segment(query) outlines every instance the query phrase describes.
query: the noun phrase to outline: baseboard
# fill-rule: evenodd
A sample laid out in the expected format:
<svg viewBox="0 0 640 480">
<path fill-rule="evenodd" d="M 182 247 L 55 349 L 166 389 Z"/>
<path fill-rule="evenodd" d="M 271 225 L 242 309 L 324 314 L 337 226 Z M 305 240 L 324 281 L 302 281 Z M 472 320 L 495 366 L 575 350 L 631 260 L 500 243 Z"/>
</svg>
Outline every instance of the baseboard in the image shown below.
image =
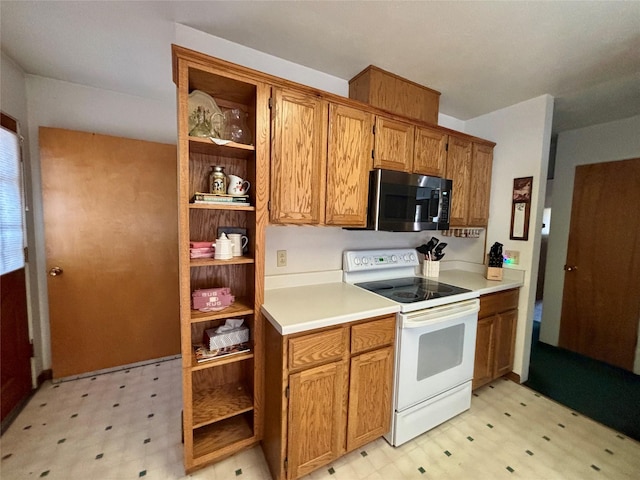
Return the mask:
<svg viewBox="0 0 640 480">
<path fill-rule="evenodd" d="M 521 379 L 520 375 L 512 371 L 512 372 L 509 373 L 505 375 L 505 378 L 514 382 L 518 384 L 521 384 Z"/>
<path fill-rule="evenodd" d="M 52 380 L 52 371 L 51 369 L 47 369 L 45 370 L 44 370 L 38 375 L 37 380 L 37 388 L 39 388 L 44 382 L 48 380 Z"/>
</svg>

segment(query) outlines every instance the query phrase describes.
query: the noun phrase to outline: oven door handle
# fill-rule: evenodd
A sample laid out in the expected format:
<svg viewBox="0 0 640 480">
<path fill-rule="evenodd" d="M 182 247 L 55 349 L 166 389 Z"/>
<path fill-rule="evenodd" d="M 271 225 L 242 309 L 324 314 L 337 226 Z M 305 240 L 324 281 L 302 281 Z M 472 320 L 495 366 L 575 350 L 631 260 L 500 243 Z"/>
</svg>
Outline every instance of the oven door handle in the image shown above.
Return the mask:
<svg viewBox="0 0 640 480">
<path fill-rule="evenodd" d="M 479 299 L 470 300 L 459 302 L 438 307 L 433 307 L 419 312 L 415 312 L 407 314 L 403 314 L 402 328 L 417 328 L 431 324 L 463 317 L 475 314 L 479 311 Z"/>
</svg>

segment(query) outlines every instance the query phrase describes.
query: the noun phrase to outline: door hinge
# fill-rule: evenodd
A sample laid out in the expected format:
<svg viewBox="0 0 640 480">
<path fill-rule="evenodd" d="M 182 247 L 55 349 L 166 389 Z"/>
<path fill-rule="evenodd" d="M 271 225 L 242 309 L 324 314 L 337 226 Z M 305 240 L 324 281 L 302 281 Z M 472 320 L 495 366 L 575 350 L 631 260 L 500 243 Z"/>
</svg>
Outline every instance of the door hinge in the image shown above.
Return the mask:
<svg viewBox="0 0 640 480">
<path fill-rule="evenodd" d="M 372 128 L 372 131 L 375 136 L 376 130 L 376 125 L 374 124 Z"/>
<path fill-rule="evenodd" d="M 30 341 L 30 356 L 31 358 L 35 358 L 35 353 L 34 346 L 32 338 Z"/>
<path fill-rule="evenodd" d="M 285 397 L 288 398 L 289 398 L 289 387 L 288 385 L 285 389 Z"/>
<path fill-rule="evenodd" d="M 285 474 L 289 473 L 288 472 L 288 458 L 285 458 L 284 461 L 284 466 Z"/>
<path fill-rule="evenodd" d="M 27 263 L 29 262 L 28 251 L 28 247 L 24 247 L 24 259 L 25 263 Z"/>
<path fill-rule="evenodd" d="M 268 101 L 268 107 L 269 109 L 273 108 L 273 99 L 271 96 Z"/>
<path fill-rule="evenodd" d="M 448 152 L 448 149 L 449 145 L 447 142 L 445 145 L 445 151 Z"/>
<path fill-rule="evenodd" d="M 375 152 L 372 148 L 371 154 L 371 158 L 374 159 L 375 159 Z"/>
<path fill-rule="evenodd" d="M 267 203 L 267 210 L 270 211 L 271 211 L 271 203 L 270 199 Z"/>
</svg>

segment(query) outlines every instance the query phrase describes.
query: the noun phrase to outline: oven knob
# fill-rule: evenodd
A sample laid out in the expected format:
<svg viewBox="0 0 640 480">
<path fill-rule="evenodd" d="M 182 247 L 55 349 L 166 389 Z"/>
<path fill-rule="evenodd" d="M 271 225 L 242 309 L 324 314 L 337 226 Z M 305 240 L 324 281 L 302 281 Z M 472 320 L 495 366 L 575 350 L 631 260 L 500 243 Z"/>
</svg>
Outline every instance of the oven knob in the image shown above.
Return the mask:
<svg viewBox="0 0 640 480">
<path fill-rule="evenodd" d="M 408 261 L 409 259 L 409 258 L 408 254 L 405 254 L 403 258 L 405 260 L 403 261 Z"/>
<path fill-rule="evenodd" d="M 359 265 L 361 263 L 359 258 L 357 257 L 355 257 L 354 260 L 355 265 Z"/>
<path fill-rule="evenodd" d="M 410 259 L 411 261 L 415 261 L 415 257 L 413 253 L 410 254 Z"/>
<path fill-rule="evenodd" d="M 391 261 L 395 263 L 396 263 L 398 259 L 396 255 L 392 255 L 391 257 Z"/>
<path fill-rule="evenodd" d="M 362 261 L 364 265 L 368 264 L 369 260 L 367 257 L 363 257 Z"/>
</svg>

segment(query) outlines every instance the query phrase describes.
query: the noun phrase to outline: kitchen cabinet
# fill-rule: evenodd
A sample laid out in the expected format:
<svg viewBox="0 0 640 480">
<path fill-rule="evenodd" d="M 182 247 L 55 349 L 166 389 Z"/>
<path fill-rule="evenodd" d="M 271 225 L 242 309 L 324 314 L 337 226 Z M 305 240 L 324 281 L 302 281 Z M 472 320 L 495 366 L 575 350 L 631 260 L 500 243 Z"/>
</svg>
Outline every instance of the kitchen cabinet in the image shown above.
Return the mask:
<svg viewBox="0 0 640 480">
<path fill-rule="evenodd" d="M 473 385 L 474 390 L 512 371 L 518 311 L 519 288 L 508 290 L 480 296 L 480 309 L 478 317 Z"/>
<path fill-rule="evenodd" d="M 390 429 L 395 331 L 395 315 L 388 315 L 300 333 L 283 336 L 269 323 L 265 330 L 265 343 L 269 353 L 265 366 L 265 381 L 269 387 L 265 394 L 265 426 L 263 450 L 273 478 L 278 480 L 299 478 L 386 433 Z"/>
<path fill-rule="evenodd" d="M 447 149 L 448 135 L 445 133 L 436 129 L 420 127 L 415 127 L 415 138 L 414 155 L 412 173 L 440 177 L 445 177 L 447 154 Z"/>
<path fill-rule="evenodd" d="M 317 95 L 274 87 L 272 99 L 271 202 L 270 207 L 271 223 L 292 224 L 321 224 L 324 220 L 324 207 L 326 168 L 327 102 Z"/>
<path fill-rule="evenodd" d="M 398 171 L 411 172 L 413 166 L 414 144 L 414 136 L 415 128 L 413 124 L 392 119 L 381 116 L 376 116 L 374 135 L 375 141 L 373 167 Z"/>
<path fill-rule="evenodd" d="M 493 157 L 493 147 L 453 135 L 449 135 L 445 177 L 453 180 L 453 186 L 451 202 L 450 227 L 487 227 L 488 221 L 492 165 Z"/>
<path fill-rule="evenodd" d="M 330 103 L 311 93 L 274 88 L 272 107 L 272 145 L 271 170 L 272 174 L 270 218 L 272 223 L 349 226 L 356 227 L 366 225 L 366 213 L 368 194 L 368 174 L 371 168 L 372 132 L 372 115 L 367 112 L 335 103 Z"/>
<path fill-rule="evenodd" d="M 257 443 L 262 436 L 262 378 L 263 360 L 261 319 L 257 313 L 263 301 L 264 261 L 264 230 L 266 222 L 269 146 L 267 142 L 269 129 L 268 100 L 271 92 L 268 84 L 231 64 L 173 45 L 174 79 L 177 87 L 178 109 L 178 141 L 179 283 L 183 411 L 182 415 L 184 464 L 187 474 Z M 210 138 L 189 137 L 189 92 L 199 90 L 210 95 L 221 109 L 239 109 L 246 114 L 253 144 L 228 143 L 218 146 Z M 242 318 L 249 331 L 250 351 L 222 357 L 199 363 L 195 357 L 193 345 L 202 342 L 204 331 L 224 324 L 227 318 Z M 227 173 L 239 175 L 251 183 L 248 205 L 190 203 L 195 192 L 209 192 L 208 175 L 212 165 L 222 165 Z M 245 228 L 249 239 L 247 254 L 227 260 L 190 258 L 190 241 L 214 241 L 221 226 Z M 191 309 L 191 295 L 195 289 L 228 286 L 235 297 L 234 303 L 220 311 L 201 311 Z"/>
</svg>

